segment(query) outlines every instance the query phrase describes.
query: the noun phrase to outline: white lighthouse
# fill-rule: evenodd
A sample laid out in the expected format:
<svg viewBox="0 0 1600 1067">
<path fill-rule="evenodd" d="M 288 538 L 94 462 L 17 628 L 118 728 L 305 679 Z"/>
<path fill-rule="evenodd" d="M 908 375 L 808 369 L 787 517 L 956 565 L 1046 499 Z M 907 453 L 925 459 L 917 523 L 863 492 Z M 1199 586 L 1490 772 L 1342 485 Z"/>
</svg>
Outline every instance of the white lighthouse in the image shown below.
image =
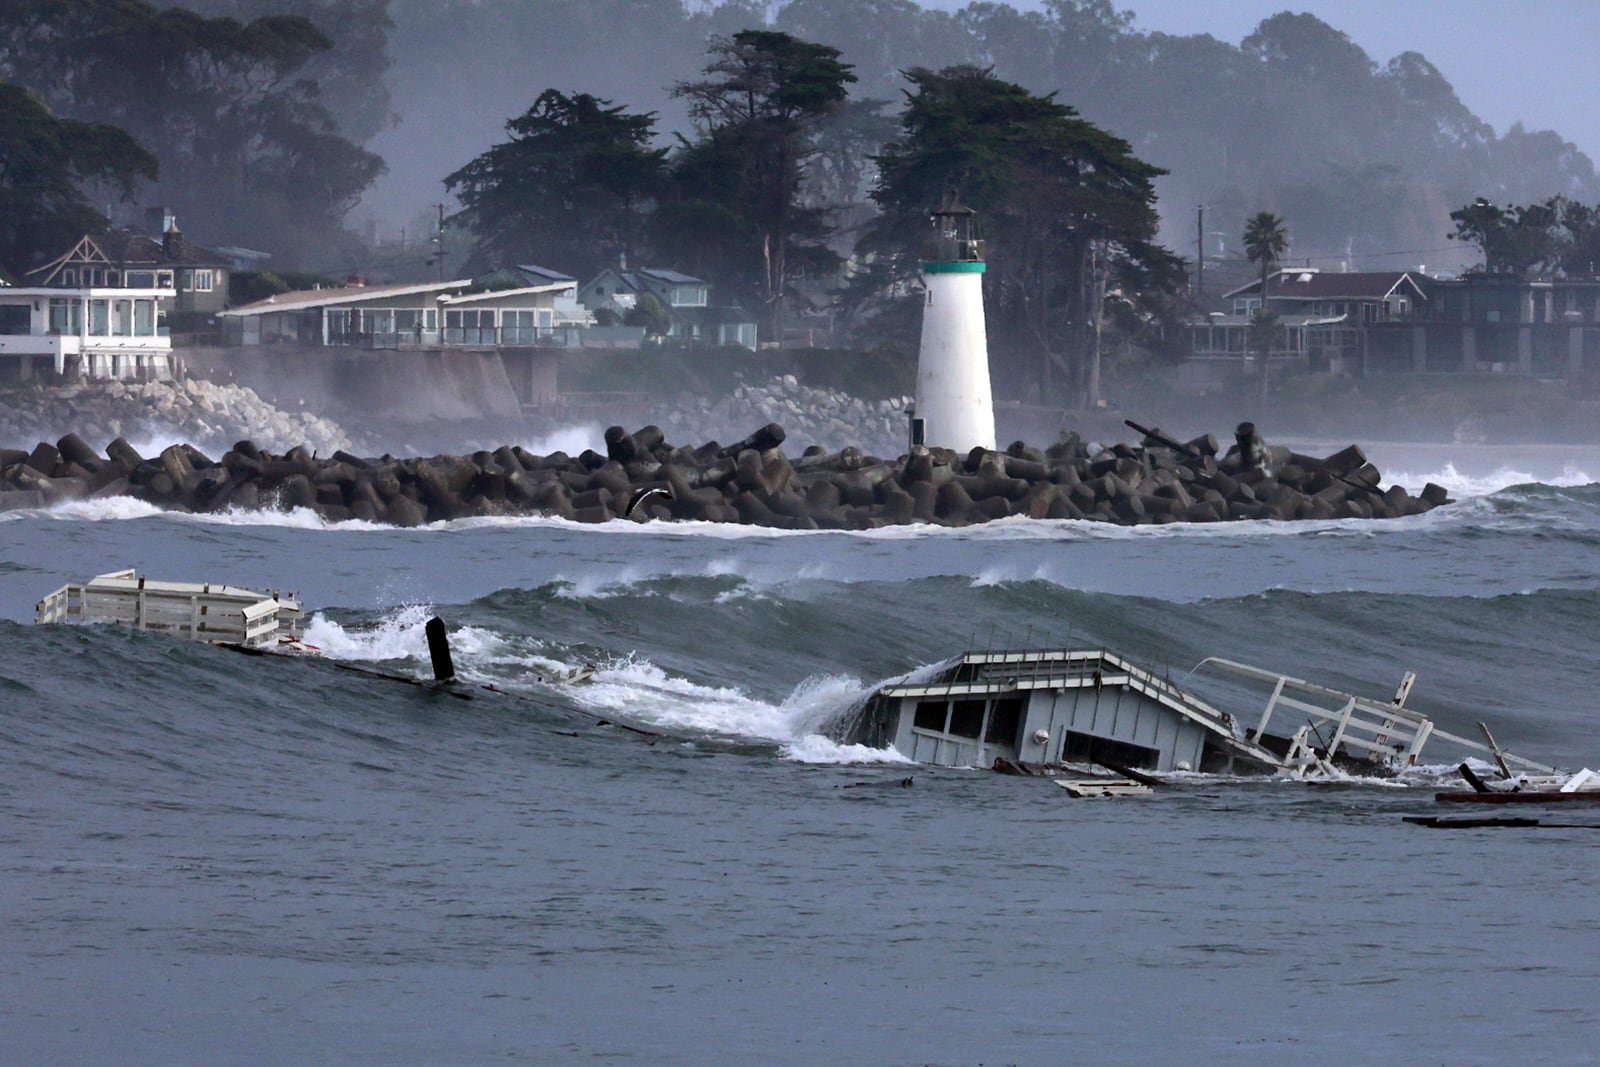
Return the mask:
<svg viewBox="0 0 1600 1067">
<path fill-rule="evenodd" d="M 975 237 L 974 210 L 960 204 L 952 190 L 930 214 L 934 232 L 930 256 L 922 265 L 926 295 L 919 354 L 911 444 L 923 444 L 965 452 L 977 447 L 994 450 L 996 439 L 985 328 L 982 282 L 985 269 L 982 242 Z"/>
</svg>

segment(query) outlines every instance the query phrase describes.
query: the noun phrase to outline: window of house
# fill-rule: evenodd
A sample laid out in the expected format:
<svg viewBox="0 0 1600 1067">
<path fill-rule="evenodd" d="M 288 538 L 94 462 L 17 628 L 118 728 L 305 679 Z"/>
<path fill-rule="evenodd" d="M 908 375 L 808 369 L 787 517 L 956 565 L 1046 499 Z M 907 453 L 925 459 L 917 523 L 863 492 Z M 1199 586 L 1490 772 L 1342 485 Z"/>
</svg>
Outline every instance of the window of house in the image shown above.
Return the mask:
<svg viewBox="0 0 1600 1067">
<path fill-rule="evenodd" d="M 391 309 L 372 309 L 360 311 L 362 332 L 377 335 L 387 335 L 395 332 L 395 312 Z"/>
<path fill-rule="evenodd" d="M 1063 742 L 1061 758 L 1063 762 L 1078 763 L 1098 763 L 1104 760 L 1135 768 L 1154 769 L 1159 764 L 1159 750 L 1149 747 L 1073 731 L 1066 731 Z"/>
<path fill-rule="evenodd" d="M 339 308 L 326 310 L 327 335 L 329 344 L 347 344 L 352 331 L 352 312 L 348 309 Z"/>
<path fill-rule="evenodd" d="M 64 298 L 52 298 L 49 302 L 48 314 L 49 332 L 58 335 L 78 335 L 81 331 L 81 313 L 79 300 Z"/>
<path fill-rule="evenodd" d="M 25 304 L 6 304 L 0 306 L 0 335 L 28 335 L 31 331 L 31 313 L 29 307 Z"/>
<path fill-rule="evenodd" d="M 134 300 L 133 307 L 134 336 L 143 337 L 154 336 L 155 331 L 154 310 L 154 301 L 148 300 Z"/>
<path fill-rule="evenodd" d="M 956 736 L 975 739 L 979 737 L 982 730 L 986 701 L 979 699 L 953 701 L 951 720 L 948 732 Z"/>
<path fill-rule="evenodd" d="M 77 284 L 77 273 L 75 269 L 71 268 L 65 268 L 61 274 L 62 285 L 67 288 L 75 288 Z"/>
<path fill-rule="evenodd" d="M 156 282 L 158 288 L 174 288 L 174 275 L 172 271 L 168 270 L 157 271 Z"/>
<path fill-rule="evenodd" d="M 211 292 L 214 287 L 214 271 L 207 269 L 198 269 L 193 271 L 193 290 L 200 292 Z"/>
<path fill-rule="evenodd" d="M 445 339 L 447 343 L 492 344 L 496 341 L 495 314 L 493 310 L 470 309 L 466 310 L 445 310 Z"/>
<path fill-rule="evenodd" d="M 512 344 L 531 343 L 536 337 L 537 316 L 533 309 L 507 309 L 501 313 L 501 335 L 503 343 Z"/>
<path fill-rule="evenodd" d="M 1023 698 L 1010 697 L 996 700 L 993 706 L 984 739 L 986 743 L 993 743 L 1011 745 L 1016 743 L 1023 709 Z"/>
<path fill-rule="evenodd" d="M 155 287 L 155 272 L 142 270 L 136 271 L 131 270 L 126 272 L 125 281 L 126 288 L 137 289 L 150 289 Z"/>
<path fill-rule="evenodd" d="M 104 299 L 96 299 L 89 302 L 89 311 L 88 334 L 92 336 L 107 336 L 109 331 L 109 312 L 108 301 Z"/>
<path fill-rule="evenodd" d="M 913 724 L 916 728 L 944 733 L 947 717 L 947 703 L 942 700 L 925 700 L 917 702 Z"/>
</svg>

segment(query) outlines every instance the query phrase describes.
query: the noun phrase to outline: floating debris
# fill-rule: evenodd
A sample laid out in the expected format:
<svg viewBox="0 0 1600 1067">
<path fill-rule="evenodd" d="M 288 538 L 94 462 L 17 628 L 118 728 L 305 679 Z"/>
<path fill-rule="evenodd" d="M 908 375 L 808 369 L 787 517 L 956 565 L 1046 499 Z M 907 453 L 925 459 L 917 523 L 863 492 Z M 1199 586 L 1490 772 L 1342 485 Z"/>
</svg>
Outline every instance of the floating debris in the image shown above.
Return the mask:
<svg viewBox="0 0 1600 1067">
<path fill-rule="evenodd" d="M 107 623 L 160 632 L 219 645 L 235 645 L 251 649 L 306 654 L 318 651 L 301 640 L 302 612 L 298 595 L 275 590 L 257 591 L 222 584 L 158 581 L 139 576 L 133 568 L 98 575 L 86 583 L 67 583 L 36 604 L 36 624 Z"/>
</svg>

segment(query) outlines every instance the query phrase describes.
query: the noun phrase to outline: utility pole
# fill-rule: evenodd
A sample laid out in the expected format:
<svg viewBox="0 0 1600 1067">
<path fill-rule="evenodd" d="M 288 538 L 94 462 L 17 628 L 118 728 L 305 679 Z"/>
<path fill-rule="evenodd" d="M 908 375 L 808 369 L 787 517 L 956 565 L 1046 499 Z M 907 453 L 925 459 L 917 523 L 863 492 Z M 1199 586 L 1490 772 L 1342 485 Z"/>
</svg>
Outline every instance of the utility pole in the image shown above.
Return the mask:
<svg viewBox="0 0 1600 1067">
<path fill-rule="evenodd" d="M 1206 207 L 1202 204 L 1197 206 L 1197 249 L 1195 295 L 1197 302 L 1204 299 L 1204 287 L 1203 283 L 1205 247 L 1204 212 Z"/>
<path fill-rule="evenodd" d="M 445 223 L 445 206 L 442 202 L 437 205 L 438 219 L 436 231 L 433 239 L 434 249 L 432 258 L 437 267 L 439 281 L 444 281 L 445 267 L 445 252 L 444 245 Z"/>
</svg>

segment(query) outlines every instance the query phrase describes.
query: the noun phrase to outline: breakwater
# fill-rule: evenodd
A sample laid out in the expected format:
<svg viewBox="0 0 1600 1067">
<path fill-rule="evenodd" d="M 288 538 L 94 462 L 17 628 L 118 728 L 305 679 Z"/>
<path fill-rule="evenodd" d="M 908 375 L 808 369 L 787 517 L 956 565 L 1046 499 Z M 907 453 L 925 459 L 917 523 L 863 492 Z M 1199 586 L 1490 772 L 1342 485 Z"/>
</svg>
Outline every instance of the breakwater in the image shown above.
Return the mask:
<svg viewBox="0 0 1600 1067">
<path fill-rule="evenodd" d="M 243 440 L 216 459 L 187 443 L 146 458 L 120 437 L 100 455 L 75 433 L 31 450 L 0 449 L 0 509 L 46 506 L 73 499 L 126 495 L 172 510 L 311 509 L 331 521 L 355 519 L 407 527 L 470 516 L 540 513 L 580 522 L 683 520 L 742 523 L 786 529 L 866 529 L 917 522 L 961 526 L 1018 516 L 1125 524 L 1393 517 L 1416 514 L 1448 501 L 1444 489 L 1430 483 L 1415 497 L 1401 486 L 1381 487 L 1381 475 L 1355 444 L 1320 459 L 1265 445 L 1251 424 L 1241 424 L 1225 455 L 1211 434 L 1182 443 L 1148 430 L 1137 445 L 1093 446 L 1070 434 L 1044 451 L 1018 442 L 1002 452 L 977 449 L 965 454 L 919 447 L 896 459 L 880 459 L 850 447 L 831 453 L 814 446 L 792 460 L 784 452 L 785 428 L 772 422 L 733 445 L 673 446 L 658 426 L 605 431 L 606 453 L 534 455 L 517 446 L 426 458 L 360 457 L 342 449 L 325 458 L 300 445 L 280 455 Z"/>
</svg>

